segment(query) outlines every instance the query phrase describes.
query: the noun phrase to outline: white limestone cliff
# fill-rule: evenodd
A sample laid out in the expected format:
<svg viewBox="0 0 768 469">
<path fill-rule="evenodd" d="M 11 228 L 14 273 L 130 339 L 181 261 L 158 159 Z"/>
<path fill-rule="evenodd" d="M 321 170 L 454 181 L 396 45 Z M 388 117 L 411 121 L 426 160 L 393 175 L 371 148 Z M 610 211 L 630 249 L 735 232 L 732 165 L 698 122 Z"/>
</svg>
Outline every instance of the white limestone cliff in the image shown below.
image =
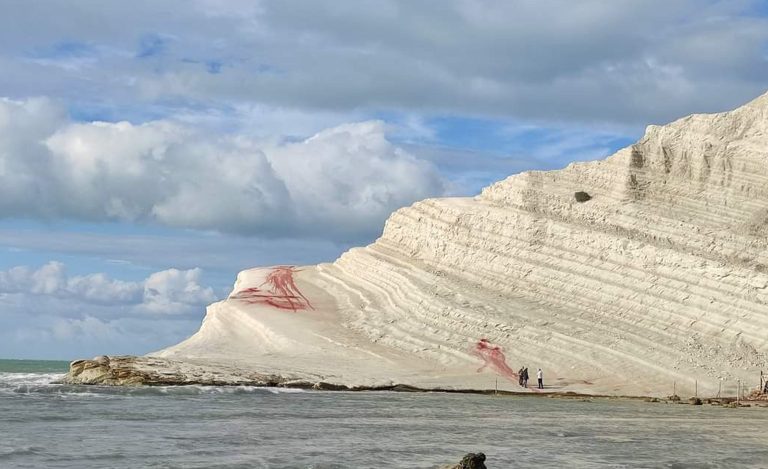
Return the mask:
<svg viewBox="0 0 768 469">
<path fill-rule="evenodd" d="M 535 382 L 535 368 L 542 367 L 549 390 L 634 395 L 669 395 L 693 395 L 695 385 L 700 395 L 734 394 L 737 379 L 755 387 L 768 359 L 768 94 L 731 112 L 689 116 L 665 126 L 650 126 L 641 140 L 600 162 L 576 163 L 557 171 L 519 173 L 484 189 L 478 197 L 429 199 L 395 212 L 387 221 L 382 237 L 368 247 L 352 249 L 333 263 L 313 266 L 261 268 L 240 272 L 230 299 L 211 305 L 200 330 L 189 340 L 151 355 L 191 363 L 225 363 L 264 373 L 339 384 L 372 386 L 396 383 L 431 388 L 493 389 L 520 390 L 514 372 L 525 364 Z M 586 191 L 592 199 L 578 203 L 573 194 Z"/>
</svg>

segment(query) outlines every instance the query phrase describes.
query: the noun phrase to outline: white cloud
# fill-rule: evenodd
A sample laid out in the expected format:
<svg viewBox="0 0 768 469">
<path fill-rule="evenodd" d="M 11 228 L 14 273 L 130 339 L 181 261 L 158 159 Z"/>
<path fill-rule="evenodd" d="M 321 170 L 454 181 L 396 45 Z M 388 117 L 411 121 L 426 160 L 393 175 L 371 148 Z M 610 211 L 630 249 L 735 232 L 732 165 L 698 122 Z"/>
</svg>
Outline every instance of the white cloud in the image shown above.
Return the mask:
<svg viewBox="0 0 768 469">
<path fill-rule="evenodd" d="M 760 12 L 762 0 L 626 0 L 622 2 L 553 0 L 538 1 L 458 0 L 423 1 L 393 0 L 306 1 L 262 0 L 258 2 L 197 0 L 136 1 L 127 3 L 70 1 L 3 2 L 0 13 L 0 89 L 15 97 L 43 94 L 73 100 L 76 106 L 110 110 L 136 107 L 148 113 L 156 107 L 171 115 L 186 110 L 248 105 L 327 112 L 388 111 L 574 121 L 614 120 L 633 124 L 665 121 L 692 111 L 725 110 L 756 95 L 767 88 L 765 47 L 768 36 L 767 18 Z"/>
<path fill-rule="evenodd" d="M 193 333 L 198 327 L 207 305 L 217 300 L 213 289 L 202 284 L 202 270 L 196 268 L 187 270 L 169 269 L 153 273 L 142 280 L 126 281 L 111 278 L 105 274 L 69 275 L 64 264 L 57 262 L 49 262 L 37 268 L 18 266 L 0 272 L 0 356 L 71 358 L 107 353 L 144 353 L 176 343 Z"/>
<path fill-rule="evenodd" d="M 2 313 L 0 317 L 0 356 L 36 359 L 44 358 L 70 360 L 105 354 L 130 354 L 145 353 L 177 343 L 192 334 L 199 326 L 199 319 L 191 319 L 182 317 L 140 318 L 103 318 L 88 314 L 75 317 L 63 317 L 52 315 L 45 315 L 32 317 L 18 313 Z"/>
<path fill-rule="evenodd" d="M 26 282 L 31 293 L 42 295 L 52 295 L 60 292 L 67 291 L 67 283 L 65 277 L 64 268 L 63 264 L 56 262 L 50 262 L 36 271 L 30 272 L 30 279 Z M 16 285 L 19 290 L 23 291 L 25 285 Z"/>
<path fill-rule="evenodd" d="M 128 306 L 127 314 L 141 314 L 147 312 L 154 314 L 200 314 L 204 306 L 216 300 L 213 289 L 200 284 L 202 271 L 198 268 L 186 270 L 170 269 L 153 273 L 142 281 L 124 281 L 113 279 L 102 273 L 77 276 L 69 276 L 63 263 L 52 261 L 35 270 L 25 266 L 14 267 L 0 273 L 0 295 L 14 295 L 14 300 L 31 314 L 47 313 L 47 307 L 59 300 L 66 300 L 70 302 L 64 309 L 77 315 L 77 307 L 84 311 L 91 309 L 88 305 L 121 306 Z"/>
<path fill-rule="evenodd" d="M 242 136 L 205 134 L 183 124 L 162 120 L 137 125 L 126 122 L 74 123 L 63 117 L 63 113 L 46 100 L 17 101 L 0 99 L 0 215 L 104 221 L 153 222 L 170 226 L 236 233 L 346 239 L 369 237 L 379 230 L 385 217 L 395 209 L 421 198 L 443 194 L 443 183 L 434 168 L 389 142 L 383 123 L 375 121 L 338 125 L 299 142 L 265 143 Z"/>
<path fill-rule="evenodd" d="M 385 137 L 385 125 L 377 120 L 355 124 L 347 124 L 323 131 L 304 141 L 273 148 L 267 151 L 267 155 L 276 173 L 281 175 L 292 201 L 296 204 L 298 216 L 310 229 L 328 224 L 336 229 L 362 233 L 381 229 L 381 223 L 394 209 L 431 195 L 440 195 L 444 189 L 443 184 L 430 164 L 417 159 L 401 148 L 393 146 Z"/>
<path fill-rule="evenodd" d="M 66 286 L 67 291 L 77 298 L 81 298 L 85 301 L 96 303 L 109 304 L 113 303 L 124 304 L 131 304 L 140 301 L 141 297 L 140 292 L 140 286 L 135 282 L 128 282 L 111 279 L 105 274 L 101 273 L 97 273 L 84 276 L 76 276 L 68 279 Z"/>
<path fill-rule="evenodd" d="M 108 322 L 99 319 L 89 315 L 85 315 L 82 319 L 59 319 L 54 322 L 51 330 L 53 338 L 61 340 L 85 340 L 89 341 L 94 339 L 103 340 L 113 339 L 119 337 L 119 331 Z"/>
<path fill-rule="evenodd" d="M 144 283 L 143 302 L 142 307 L 151 312 L 164 313 L 174 312 L 209 303 L 216 299 L 211 287 L 203 287 L 199 283 L 202 270 L 197 268 L 188 270 L 169 269 L 164 271 L 154 273 L 148 277 Z"/>
<path fill-rule="evenodd" d="M 325 240 L 287 239 L 262 239 L 188 230 L 174 231 L 171 237 L 167 233 L 153 234 L 87 232 L 78 224 L 65 223 L 64 227 L 42 223 L 34 223 L 32 227 L 21 228 L 15 225 L 13 219 L 0 223 L 0 246 L 8 246 L 8 254 L 23 254 L 27 252 L 51 252 L 60 257 L 95 258 L 102 259 L 114 268 L 127 268 L 131 266 L 157 270 L 172 265 L 182 269 L 191 269 L 199 266 L 209 274 L 214 271 L 224 277 L 222 283 L 229 285 L 236 272 L 258 265 L 293 264 L 311 264 L 330 261 L 355 244 L 338 244 Z M 12 256 L 7 256 L 6 267 L 24 261 L 11 261 Z"/>
</svg>

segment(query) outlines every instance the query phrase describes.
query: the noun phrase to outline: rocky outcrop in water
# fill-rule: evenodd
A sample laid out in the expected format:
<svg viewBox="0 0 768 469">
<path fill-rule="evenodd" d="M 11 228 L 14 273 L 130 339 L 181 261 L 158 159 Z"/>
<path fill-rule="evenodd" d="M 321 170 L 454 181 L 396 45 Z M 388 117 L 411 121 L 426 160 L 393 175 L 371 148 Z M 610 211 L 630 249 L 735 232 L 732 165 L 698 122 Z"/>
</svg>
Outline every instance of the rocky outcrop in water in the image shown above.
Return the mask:
<svg viewBox="0 0 768 469">
<path fill-rule="evenodd" d="M 61 382 L 68 384 L 89 384 L 129 386 L 134 385 L 236 385 L 275 386 L 286 385 L 290 380 L 272 375 L 266 375 L 245 371 L 240 368 L 223 366 L 197 365 L 187 362 L 181 362 L 152 357 L 118 356 L 100 356 L 90 360 L 78 360 L 71 363 L 69 372 Z"/>
<path fill-rule="evenodd" d="M 457 465 L 449 466 L 445 469 L 486 469 L 485 461 L 486 457 L 484 453 L 467 453 Z"/>
<path fill-rule="evenodd" d="M 431 390 L 400 384 L 384 384 L 376 386 L 348 386 L 325 381 L 322 376 L 299 376 L 266 374 L 252 371 L 247 365 L 224 365 L 205 361 L 196 363 L 189 361 L 179 361 L 149 356 L 142 357 L 132 356 L 99 356 L 92 359 L 71 361 L 69 372 L 61 379 L 60 383 L 67 384 L 120 386 L 136 386 L 140 385 L 153 386 L 195 385 L 210 386 L 251 386 L 308 389 L 322 391 L 374 391 L 423 392 Z"/>
</svg>

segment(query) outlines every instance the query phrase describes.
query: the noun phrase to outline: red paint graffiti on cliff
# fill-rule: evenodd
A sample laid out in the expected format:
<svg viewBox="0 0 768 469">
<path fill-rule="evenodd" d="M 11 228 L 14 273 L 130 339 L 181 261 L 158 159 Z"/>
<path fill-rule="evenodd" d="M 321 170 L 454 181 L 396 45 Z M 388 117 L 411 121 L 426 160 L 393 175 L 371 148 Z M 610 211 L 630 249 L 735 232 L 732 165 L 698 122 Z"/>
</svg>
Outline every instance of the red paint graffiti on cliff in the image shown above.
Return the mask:
<svg viewBox="0 0 768 469">
<path fill-rule="evenodd" d="M 295 311 L 310 309 L 314 309 L 310 302 L 301 292 L 296 285 L 292 275 L 298 271 L 292 266 L 277 266 L 267 275 L 265 280 L 260 286 L 244 289 L 234 294 L 229 298 L 244 301 L 250 304 L 267 304 L 279 309 Z"/>
<path fill-rule="evenodd" d="M 484 365 L 476 371 L 480 372 L 489 366 L 499 374 L 513 381 L 517 382 L 518 374 L 509 367 L 506 362 L 506 358 L 501 347 L 490 343 L 487 339 L 483 338 L 478 341 L 473 350 L 473 353 L 484 361 Z"/>
</svg>

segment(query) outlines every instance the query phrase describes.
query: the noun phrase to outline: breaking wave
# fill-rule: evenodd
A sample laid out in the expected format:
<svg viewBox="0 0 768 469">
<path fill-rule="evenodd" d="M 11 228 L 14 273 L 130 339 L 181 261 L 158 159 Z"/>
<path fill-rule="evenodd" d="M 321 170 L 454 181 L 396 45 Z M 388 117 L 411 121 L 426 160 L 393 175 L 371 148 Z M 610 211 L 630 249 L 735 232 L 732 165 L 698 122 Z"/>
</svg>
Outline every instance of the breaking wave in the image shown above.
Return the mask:
<svg viewBox="0 0 768 469">
<path fill-rule="evenodd" d="M 208 386 L 196 385 L 174 386 L 148 386 L 126 387 L 81 385 L 58 384 L 65 375 L 61 373 L 0 373 L 0 394 L 69 394 L 103 396 L 117 395 L 122 396 L 157 396 L 161 395 L 186 396 L 226 394 L 243 394 L 256 393 L 279 394 L 308 392 L 302 389 L 248 386 Z"/>
</svg>

